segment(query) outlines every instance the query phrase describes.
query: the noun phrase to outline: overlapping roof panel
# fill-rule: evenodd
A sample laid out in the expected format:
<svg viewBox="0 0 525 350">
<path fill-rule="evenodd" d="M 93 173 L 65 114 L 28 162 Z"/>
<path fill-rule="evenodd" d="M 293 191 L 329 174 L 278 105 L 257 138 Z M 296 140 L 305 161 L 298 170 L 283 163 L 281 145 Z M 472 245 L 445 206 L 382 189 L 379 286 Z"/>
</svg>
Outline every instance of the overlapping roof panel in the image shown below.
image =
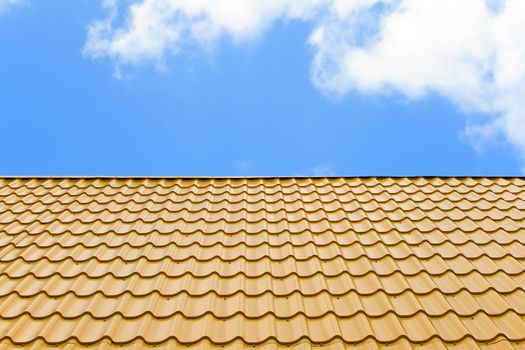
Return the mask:
<svg viewBox="0 0 525 350">
<path fill-rule="evenodd" d="M 236 350 L 244 348 L 277 349 L 287 347 L 299 350 L 322 346 L 332 349 L 413 349 L 502 349 L 525 348 L 525 180 L 518 178 L 341 178 L 159 179 L 47 178 L 41 179 L 0 179 L 0 347 L 137 349 L 145 347 L 202 349 L 212 347 Z"/>
</svg>

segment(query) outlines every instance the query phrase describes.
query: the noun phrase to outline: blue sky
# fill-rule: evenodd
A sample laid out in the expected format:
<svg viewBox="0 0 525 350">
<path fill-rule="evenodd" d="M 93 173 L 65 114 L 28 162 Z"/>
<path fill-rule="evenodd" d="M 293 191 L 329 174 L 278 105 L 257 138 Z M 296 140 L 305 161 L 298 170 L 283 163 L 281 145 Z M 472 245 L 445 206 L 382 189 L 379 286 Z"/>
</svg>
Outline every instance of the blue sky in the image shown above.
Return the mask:
<svg viewBox="0 0 525 350">
<path fill-rule="evenodd" d="M 313 62 L 321 50 L 309 40 L 319 21 L 276 18 L 251 38 L 231 39 L 228 33 L 213 38 L 213 45 L 181 44 L 173 54 L 163 49 L 160 56 L 135 58 L 113 51 L 86 53 L 87 27 L 109 15 L 99 1 L 79 1 L 51 0 L 27 2 L 20 6 L 11 6 L 0 14 L 0 116 L 2 123 L 0 174 L 5 175 L 201 175 L 213 176 L 234 175 L 520 175 L 523 163 L 519 144 L 503 132 L 473 140 L 465 130 L 472 121 L 492 121 L 494 110 L 474 107 L 449 95 L 455 89 L 430 88 L 422 94 L 389 82 L 393 89 L 363 89 L 360 84 L 334 92 L 333 87 L 325 88 L 312 76 Z M 130 5 L 120 3 L 120 21 L 113 26 L 126 29 Z M 107 35 L 114 39 L 115 29 Z"/>
</svg>

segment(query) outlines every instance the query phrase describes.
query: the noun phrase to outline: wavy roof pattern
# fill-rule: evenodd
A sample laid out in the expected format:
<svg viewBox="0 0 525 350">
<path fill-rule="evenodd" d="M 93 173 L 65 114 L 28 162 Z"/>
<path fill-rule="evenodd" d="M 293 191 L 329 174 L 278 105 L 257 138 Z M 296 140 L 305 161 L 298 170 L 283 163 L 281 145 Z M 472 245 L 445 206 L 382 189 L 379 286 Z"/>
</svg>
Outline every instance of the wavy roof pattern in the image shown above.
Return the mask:
<svg viewBox="0 0 525 350">
<path fill-rule="evenodd" d="M 14 347 L 31 348 L 141 349 L 147 347 L 162 349 L 310 349 L 322 346 L 331 349 L 525 349 L 525 180 L 520 178 L 4 178 L 0 180 L 0 350 Z"/>
</svg>

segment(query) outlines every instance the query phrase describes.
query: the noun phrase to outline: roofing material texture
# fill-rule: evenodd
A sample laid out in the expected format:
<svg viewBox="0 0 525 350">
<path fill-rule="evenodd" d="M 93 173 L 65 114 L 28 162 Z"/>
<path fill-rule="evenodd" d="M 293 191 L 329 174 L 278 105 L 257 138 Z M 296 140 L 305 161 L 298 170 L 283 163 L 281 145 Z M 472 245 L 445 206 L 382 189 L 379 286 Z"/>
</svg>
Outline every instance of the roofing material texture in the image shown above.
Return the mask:
<svg viewBox="0 0 525 350">
<path fill-rule="evenodd" d="M 162 349 L 223 347 L 227 349 L 251 348 L 274 349 L 285 347 L 304 349 L 315 347 L 372 349 L 525 348 L 525 180 L 518 178 L 318 178 L 215 179 L 34 179 L 0 179 L 0 349 L 16 346 L 39 348 L 141 348 L 152 345 Z"/>
</svg>

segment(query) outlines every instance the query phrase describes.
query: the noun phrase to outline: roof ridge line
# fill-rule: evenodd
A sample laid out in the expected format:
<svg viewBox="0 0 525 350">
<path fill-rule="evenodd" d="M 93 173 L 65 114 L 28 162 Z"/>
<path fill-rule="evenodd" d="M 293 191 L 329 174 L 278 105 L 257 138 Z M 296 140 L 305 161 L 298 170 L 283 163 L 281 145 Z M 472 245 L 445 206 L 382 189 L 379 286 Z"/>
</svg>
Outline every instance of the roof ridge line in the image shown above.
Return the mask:
<svg viewBox="0 0 525 350">
<path fill-rule="evenodd" d="M 467 178 L 480 179 L 525 179 L 523 175 L 518 176 L 496 175 L 482 176 L 484 175 L 421 175 L 368 175 L 362 176 L 358 175 L 354 176 L 343 175 L 337 176 L 305 176 L 301 175 L 295 176 L 266 175 L 242 176 L 212 176 L 198 175 L 194 176 L 188 175 L 149 176 L 143 175 L 55 175 L 0 175 L 0 179 L 339 179 L 343 178 L 352 179 L 414 179 L 422 178 L 427 179 L 463 179 Z"/>
</svg>

